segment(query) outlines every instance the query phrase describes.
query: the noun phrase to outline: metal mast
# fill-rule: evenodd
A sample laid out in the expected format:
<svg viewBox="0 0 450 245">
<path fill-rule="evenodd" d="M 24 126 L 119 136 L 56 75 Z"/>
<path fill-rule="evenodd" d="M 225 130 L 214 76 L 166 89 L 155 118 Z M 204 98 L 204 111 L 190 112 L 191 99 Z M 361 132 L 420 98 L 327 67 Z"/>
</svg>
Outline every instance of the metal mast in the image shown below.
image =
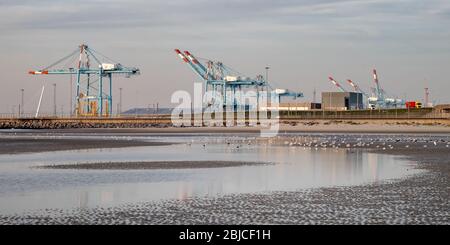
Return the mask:
<svg viewBox="0 0 450 245">
<path fill-rule="evenodd" d="M 54 116 L 58 115 L 57 114 L 57 110 L 56 99 L 56 83 L 54 83 L 53 86 L 53 102 Z"/>
<path fill-rule="evenodd" d="M 373 80 L 376 86 L 376 92 L 378 99 L 378 100 L 383 101 L 384 99 L 383 92 L 379 84 L 378 76 L 377 73 L 376 69 L 373 69 Z"/>
<path fill-rule="evenodd" d="M 21 91 L 21 105 L 19 107 L 19 116 L 22 116 L 23 115 L 25 110 L 24 109 L 24 90 L 23 88 L 19 91 Z"/>
</svg>

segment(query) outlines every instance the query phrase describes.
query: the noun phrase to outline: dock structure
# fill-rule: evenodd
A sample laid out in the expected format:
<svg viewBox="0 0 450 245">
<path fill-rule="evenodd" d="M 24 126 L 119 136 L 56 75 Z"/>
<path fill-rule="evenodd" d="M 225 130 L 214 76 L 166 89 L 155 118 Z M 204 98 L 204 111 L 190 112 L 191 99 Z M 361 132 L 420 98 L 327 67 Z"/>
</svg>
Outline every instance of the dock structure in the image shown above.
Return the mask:
<svg viewBox="0 0 450 245">
<path fill-rule="evenodd" d="M 364 124 L 369 123 L 384 123 L 402 125 L 408 124 L 427 125 L 432 125 L 437 124 L 450 126 L 450 105 L 440 105 L 433 108 L 399 109 L 369 110 L 363 110 L 337 111 L 316 109 L 308 110 L 304 110 L 302 106 L 308 105 L 299 105 L 298 110 L 280 110 L 279 115 L 279 122 L 282 124 L 295 124 L 302 123 L 311 124 L 336 122 Z M 41 116 L 37 118 L 33 117 L 21 117 L 4 115 L 0 116 L 0 129 L 54 129 L 77 128 L 154 128 L 173 127 L 172 119 L 170 114 L 150 114 L 148 115 L 125 115 L 109 117 L 67 117 Z M 256 118 L 250 117 L 247 113 L 245 120 L 247 125 Z M 196 115 L 191 115 L 191 120 L 195 120 Z M 223 118 L 225 124 L 227 119 L 225 114 Z"/>
</svg>

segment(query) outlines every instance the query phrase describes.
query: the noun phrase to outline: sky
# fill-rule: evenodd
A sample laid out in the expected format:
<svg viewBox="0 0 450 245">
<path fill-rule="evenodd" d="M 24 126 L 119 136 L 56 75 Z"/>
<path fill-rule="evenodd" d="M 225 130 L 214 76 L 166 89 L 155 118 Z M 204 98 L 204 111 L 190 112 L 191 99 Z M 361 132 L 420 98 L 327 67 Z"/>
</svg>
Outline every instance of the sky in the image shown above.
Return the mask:
<svg viewBox="0 0 450 245">
<path fill-rule="evenodd" d="M 155 0 L 151 1 L 131 0 L 32 1 L 28 0 L 0 1 L 0 65 L 3 70 L 0 74 L 0 113 L 17 112 L 20 101 L 20 89 L 25 89 L 25 111 L 30 113 L 36 109 L 41 87 L 46 86 L 42 107 L 43 112 L 53 112 L 53 83 L 57 83 L 57 99 L 58 111 L 68 112 L 70 97 L 70 79 L 66 76 L 33 76 L 26 74 L 30 70 L 43 68 L 71 52 L 83 43 L 125 65 L 139 67 L 142 75 L 130 78 L 118 78 L 114 80 L 113 98 L 117 99 L 119 88 L 123 88 L 123 110 L 134 107 L 152 107 L 156 102 L 162 107 L 175 107 L 170 102 L 171 95 L 178 90 L 193 91 L 193 83 L 200 80 L 175 54 L 172 49 L 188 50 L 198 57 L 220 61 L 247 76 L 254 77 L 265 72 L 264 67 L 269 66 L 269 81 L 273 86 L 303 92 L 305 96 L 301 101 L 312 101 L 314 88 L 319 97 L 321 91 L 338 91 L 328 80 L 328 76 L 332 76 L 346 88 L 352 90 L 344 80 L 351 79 L 367 92 L 373 84 L 371 73 L 372 68 L 377 69 L 381 86 L 390 95 L 411 100 L 423 100 L 425 86 L 430 89 L 430 100 L 436 103 L 449 103 L 450 79 L 447 73 L 450 67 L 450 0 L 372 0 L 365 1 L 351 0 L 345 1 L 322 0 L 231 0 L 225 1 L 203 0 Z"/>
</svg>

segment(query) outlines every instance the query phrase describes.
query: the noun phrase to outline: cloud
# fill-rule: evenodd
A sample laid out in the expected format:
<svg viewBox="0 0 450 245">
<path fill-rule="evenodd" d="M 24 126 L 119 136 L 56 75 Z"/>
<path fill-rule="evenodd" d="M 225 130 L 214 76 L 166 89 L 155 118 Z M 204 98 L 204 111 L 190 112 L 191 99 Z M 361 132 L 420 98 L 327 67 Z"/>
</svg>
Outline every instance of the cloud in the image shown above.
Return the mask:
<svg viewBox="0 0 450 245">
<path fill-rule="evenodd" d="M 440 70 L 444 71 L 450 55 L 450 1 L 446 0 L 271 0 L 177 0 L 173 1 L 163 0 L 67 0 L 63 1 L 49 0 L 34 1 L 28 0 L 0 1 L 0 52 L 6 54 L 0 64 L 12 68 L 10 57 L 16 57 L 16 64 L 44 64 L 50 63 L 81 42 L 86 42 L 101 51 L 127 64 L 138 63 L 144 72 L 142 76 L 136 79 L 147 83 L 146 79 L 153 81 L 179 81 L 170 86 L 154 86 L 163 91 L 186 85 L 186 74 L 191 74 L 188 69 L 172 72 L 177 61 L 172 52 L 173 47 L 190 49 L 198 55 L 214 59 L 220 59 L 243 73 L 254 74 L 269 61 L 282 81 L 302 79 L 321 82 L 328 72 L 342 71 L 351 74 L 363 74 L 361 79 L 365 78 L 365 70 L 376 62 L 387 74 L 390 68 L 393 74 L 415 62 L 414 72 L 405 71 L 409 79 L 428 73 L 439 83 Z M 27 80 L 8 72 L 9 80 L 18 82 Z M 316 86 L 308 83 L 302 84 L 294 83 L 298 86 Z M 301 74 L 298 67 L 307 67 Z M 329 85 L 326 80 L 321 86 Z"/>
<path fill-rule="evenodd" d="M 218 40 L 226 41 L 237 40 L 261 43 L 268 37 L 276 38 L 312 40 L 319 38 L 324 42 L 353 40 L 357 41 L 394 40 L 420 40 L 425 33 L 433 33 L 445 37 L 450 36 L 450 2 L 443 0 L 369 0 L 365 1 L 353 0 L 342 1 L 332 0 L 283 0 L 279 1 L 265 0 L 236 0 L 226 1 L 194 0 L 186 1 L 182 0 L 170 1 L 159 0 L 147 1 L 140 0 L 122 1 L 118 0 L 108 1 L 104 0 L 58 1 L 47 0 L 39 1 L 20 0 L 0 3 L 0 31 L 8 35 L 37 32 L 60 33 L 66 31 L 72 31 L 81 33 L 113 33 L 135 31 L 137 36 L 141 32 L 148 32 L 160 33 L 176 40 L 184 39 L 189 40 L 211 41 Z"/>
</svg>

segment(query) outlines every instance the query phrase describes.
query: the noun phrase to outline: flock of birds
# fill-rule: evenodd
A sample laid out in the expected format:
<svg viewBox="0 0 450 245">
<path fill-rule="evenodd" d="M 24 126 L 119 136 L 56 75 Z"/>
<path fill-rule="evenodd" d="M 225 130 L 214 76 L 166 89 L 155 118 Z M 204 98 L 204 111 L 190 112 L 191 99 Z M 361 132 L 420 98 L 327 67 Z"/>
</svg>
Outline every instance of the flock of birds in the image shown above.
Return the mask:
<svg viewBox="0 0 450 245">
<path fill-rule="evenodd" d="M 228 147 L 239 149 L 245 146 L 260 145 L 265 145 L 278 146 L 282 145 L 292 147 L 315 148 L 313 149 L 326 148 L 336 149 L 343 148 L 374 148 L 382 150 L 417 148 L 440 147 L 450 148 L 450 137 L 442 136 L 412 136 L 390 135 L 330 135 L 291 135 L 289 136 L 280 136 L 269 138 L 247 137 L 218 137 L 212 140 L 208 137 L 199 140 L 203 148 L 207 148 L 208 144 L 224 144 Z M 189 146 L 195 143 L 195 139 L 188 143 Z"/>
</svg>

